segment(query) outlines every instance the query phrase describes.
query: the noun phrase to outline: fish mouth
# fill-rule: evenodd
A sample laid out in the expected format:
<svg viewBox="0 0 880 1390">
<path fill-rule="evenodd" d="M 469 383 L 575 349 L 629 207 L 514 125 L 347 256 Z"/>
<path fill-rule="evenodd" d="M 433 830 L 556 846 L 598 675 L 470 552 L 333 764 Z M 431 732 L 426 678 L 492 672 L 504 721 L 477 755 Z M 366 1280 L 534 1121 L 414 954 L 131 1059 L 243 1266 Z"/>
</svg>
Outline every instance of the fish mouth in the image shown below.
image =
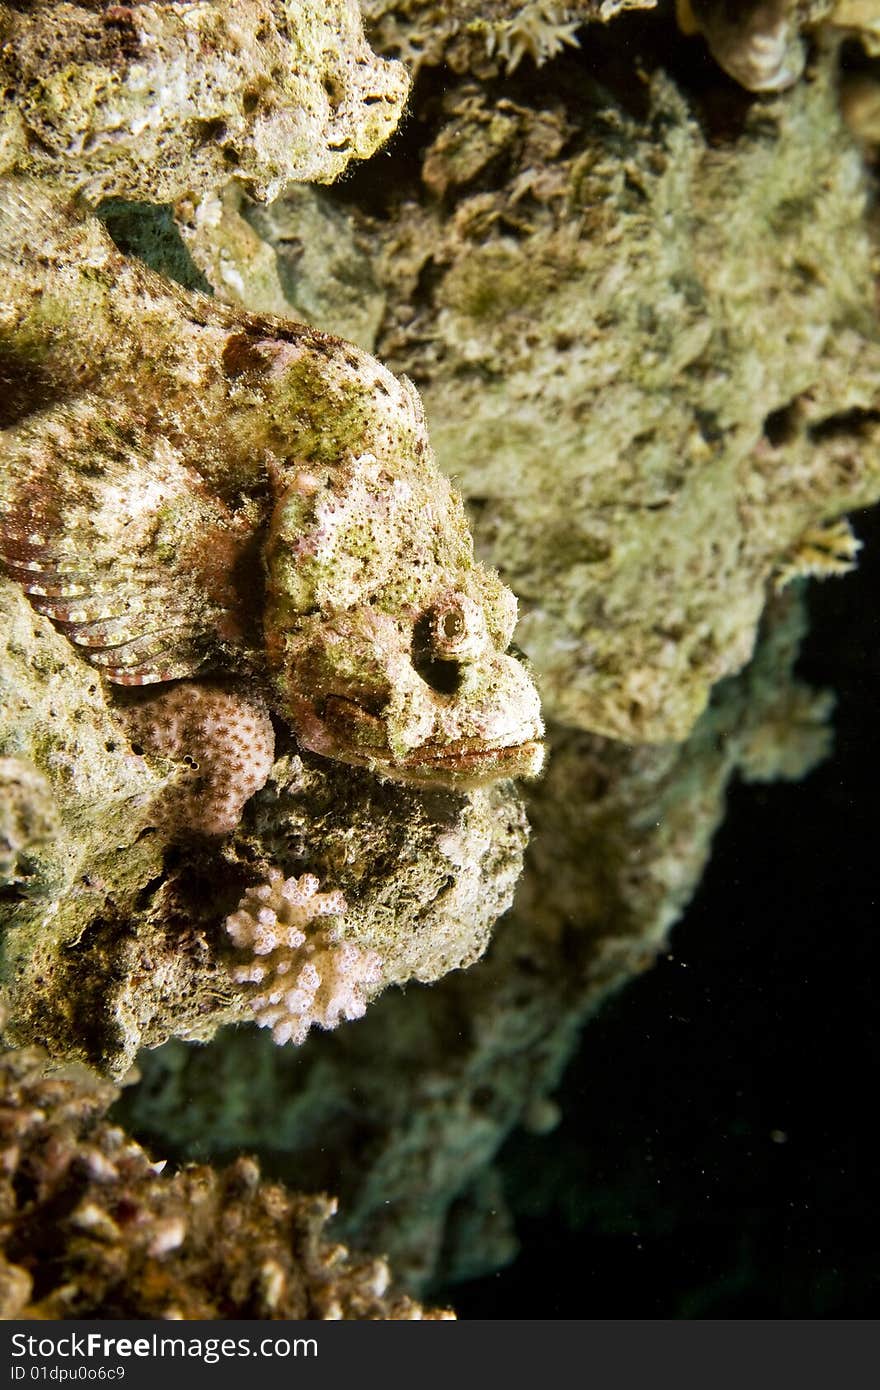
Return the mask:
<svg viewBox="0 0 880 1390">
<path fill-rule="evenodd" d="M 429 787 L 436 786 L 465 790 L 507 779 L 534 778 L 541 770 L 544 758 L 543 727 L 540 721 L 526 721 L 507 732 L 507 736 L 492 742 L 475 735 L 453 740 L 432 739 L 398 755 L 389 747 L 386 728 L 381 716 L 367 710 L 356 701 L 343 696 L 330 696 L 325 701 L 321 717 L 307 729 L 302 720 L 298 731 L 301 741 L 314 751 L 372 771 L 390 780 L 413 786 Z"/>
<path fill-rule="evenodd" d="M 404 759 L 376 759 L 376 770 L 391 778 L 413 785 L 430 786 L 439 785 L 455 788 L 468 789 L 486 785 L 499 780 L 536 777 L 542 769 L 544 758 L 544 744 L 540 738 L 531 737 L 520 741 L 497 745 L 490 745 L 464 741 L 445 745 L 425 745 Z"/>
</svg>

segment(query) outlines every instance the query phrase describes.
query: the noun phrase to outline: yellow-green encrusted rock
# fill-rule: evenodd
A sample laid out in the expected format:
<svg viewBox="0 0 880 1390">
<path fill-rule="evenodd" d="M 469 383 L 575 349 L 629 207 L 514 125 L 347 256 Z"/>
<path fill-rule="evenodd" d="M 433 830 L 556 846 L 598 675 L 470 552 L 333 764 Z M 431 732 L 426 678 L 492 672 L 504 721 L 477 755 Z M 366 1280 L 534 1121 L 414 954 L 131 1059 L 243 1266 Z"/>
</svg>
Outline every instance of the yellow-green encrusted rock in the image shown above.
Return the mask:
<svg viewBox="0 0 880 1390">
<path fill-rule="evenodd" d="M 200 2 L 117 6 L 47 3 L 35 8 L 0 4 L 0 85 L 5 91 L 0 116 L 0 172 L 33 173 L 96 200 L 109 195 L 163 202 L 213 189 L 235 174 L 258 199 L 274 198 L 291 180 L 331 182 L 355 159 L 368 157 L 389 137 L 401 114 L 410 83 L 401 64 L 377 57 L 365 42 L 357 0 L 292 0 L 276 5 L 264 0 L 239 0 L 234 4 Z"/>
</svg>

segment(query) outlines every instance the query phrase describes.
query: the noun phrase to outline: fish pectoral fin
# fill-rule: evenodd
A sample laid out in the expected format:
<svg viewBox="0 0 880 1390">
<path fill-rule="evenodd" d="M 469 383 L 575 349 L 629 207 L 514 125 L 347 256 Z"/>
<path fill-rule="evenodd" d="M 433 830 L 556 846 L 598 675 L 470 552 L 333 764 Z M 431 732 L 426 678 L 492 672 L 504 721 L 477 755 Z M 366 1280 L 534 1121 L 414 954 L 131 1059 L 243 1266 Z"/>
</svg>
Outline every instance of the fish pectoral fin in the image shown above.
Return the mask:
<svg viewBox="0 0 880 1390">
<path fill-rule="evenodd" d="M 3 435 L 0 504 L 0 559 L 7 575 L 21 585 L 36 610 L 53 621 L 85 657 L 111 681 L 125 685 L 147 684 L 194 674 L 210 659 L 212 644 L 243 626 L 233 575 L 237 548 L 243 544 L 243 527 L 193 468 L 178 460 L 165 440 L 138 436 L 103 403 L 89 398 L 34 418 Z"/>
<path fill-rule="evenodd" d="M 49 618 L 80 651 L 111 682 L 128 685 L 148 684 L 193 675 L 206 663 L 213 617 L 204 607 L 200 622 L 195 595 L 170 584 L 161 571 L 141 575 L 144 592 L 123 597 L 113 594 L 111 574 L 97 574 L 83 581 L 81 568 L 76 580 L 67 584 L 56 569 L 44 577 L 32 552 L 27 567 L 10 558 L 8 550 L 21 553 L 3 530 L 0 547 L 5 543 L 4 571 L 21 585 L 36 611 Z"/>
</svg>

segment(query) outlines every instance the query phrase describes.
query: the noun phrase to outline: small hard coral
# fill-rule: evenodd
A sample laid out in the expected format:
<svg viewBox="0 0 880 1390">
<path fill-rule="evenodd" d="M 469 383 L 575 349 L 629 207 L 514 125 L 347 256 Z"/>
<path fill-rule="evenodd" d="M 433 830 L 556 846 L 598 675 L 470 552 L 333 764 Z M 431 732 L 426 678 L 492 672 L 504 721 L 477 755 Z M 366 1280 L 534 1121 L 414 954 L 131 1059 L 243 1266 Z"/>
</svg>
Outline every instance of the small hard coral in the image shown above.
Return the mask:
<svg viewBox="0 0 880 1390">
<path fill-rule="evenodd" d="M 776 589 L 780 590 L 796 578 L 813 577 L 822 579 L 846 574 L 855 569 L 862 542 L 855 535 L 848 520 L 844 519 L 808 526 L 797 542 L 783 557 L 774 581 Z"/>
<path fill-rule="evenodd" d="M 166 784 L 154 809 L 168 829 L 215 835 L 228 833 L 238 824 L 245 802 L 266 783 L 274 758 L 274 730 L 265 705 L 215 686 L 184 682 L 120 713 L 135 750 L 178 762 L 179 770 L 171 782 Z"/>
<path fill-rule="evenodd" d="M 258 986 L 250 1000 L 259 1026 L 271 1028 L 275 1043 L 303 1042 L 313 1024 L 331 1030 L 343 1019 L 362 1018 L 367 1004 L 366 994 L 381 981 L 381 961 L 376 951 L 360 949 L 354 942 L 343 940 L 339 924 L 314 930 L 313 924 L 322 918 L 343 914 L 347 905 L 341 892 L 318 893 L 319 881 L 313 874 L 285 879 L 278 869 L 269 869 L 268 881 L 249 889 L 236 912 L 226 918 L 226 930 L 235 945 L 254 954 L 251 963 L 233 967 L 234 981 Z"/>
<path fill-rule="evenodd" d="M 384 1258 L 351 1255 L 344 1246 L 328 1241 L 324 1228 L 337 1209 L 334 1199 L 289 1192 L 279 1185 L 262 1181 L 256 1161 L 244 1157 L 225 1170 L 189 1165 L 171 1176 L 104 1114 L 119 1092 L 81 1067 L 47 1077 L 45 1056 L 36 1048 L 3 1055 L 0 1064 L 0 1318 L 325 1319 L 402 1320 L 448 1318 L 450 1313 L 425 1311 L 410 1298 L 389 1292 L 391 1273 Z"/>
</svg>

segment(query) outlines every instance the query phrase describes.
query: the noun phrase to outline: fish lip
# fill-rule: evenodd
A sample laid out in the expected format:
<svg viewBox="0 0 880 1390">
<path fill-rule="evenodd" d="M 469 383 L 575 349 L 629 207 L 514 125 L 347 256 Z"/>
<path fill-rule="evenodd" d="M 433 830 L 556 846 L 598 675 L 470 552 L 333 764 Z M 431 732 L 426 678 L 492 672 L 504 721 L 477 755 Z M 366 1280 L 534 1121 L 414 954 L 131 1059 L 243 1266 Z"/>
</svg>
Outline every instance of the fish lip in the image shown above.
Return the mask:
<svg viewBox="0 0 880 1390">
<path fill-rule="evenodd" d="M 402 767 L 420 767 L 477 766 L 487 763 L 497 763 L 500 758 L 519 759 L 521 755 L 543 752 L 544 744 L 542 738 L 530 738 L 518 742 L 491 745 L 481 744 L 470 746 L 465 742 L 447 746 L 433 753 L 429 752 L 430 745 L 423 746 L 411 756 L 399 762 Z"/>
<path fill-rule="evenodd" d="M 318 717 L 308 729 L 301 720 L 293 725 L 303 746 L 320 755 L 365 768 L 386 779 L 414 786 L 446 786 L 452 789 L 466 789 L 496 781 L 535 777 L 540 773 L 544 759 L 544 729 L 542 720 L 526 721 L 502 739 L 490 742 L 477 735 L 456 740 L 432 739 L 401 754 L 395 754 L 390 746 L 360 744 L 344 736 L 342 730 L 329 725 Z M 382 721 L 348 697 L 334 697 L 366 713 L 376 725 Z M 302 701 L 303 710 L 308 710 L 307 703 Z"/>
<path fill-rule="evenodd" d="M 418 786 L 430 787 L 444 784 L 453 789 L 465 790 L 498 781 L 537 777 L 543 765 L 545 745 L 542 738 L 533 736 L 514 742 L 487 745 L 474 740 L 443 746 L 424 745 L 404 759 L 376 759 L 375 768 L 379 773 Z"/>
</svg>

